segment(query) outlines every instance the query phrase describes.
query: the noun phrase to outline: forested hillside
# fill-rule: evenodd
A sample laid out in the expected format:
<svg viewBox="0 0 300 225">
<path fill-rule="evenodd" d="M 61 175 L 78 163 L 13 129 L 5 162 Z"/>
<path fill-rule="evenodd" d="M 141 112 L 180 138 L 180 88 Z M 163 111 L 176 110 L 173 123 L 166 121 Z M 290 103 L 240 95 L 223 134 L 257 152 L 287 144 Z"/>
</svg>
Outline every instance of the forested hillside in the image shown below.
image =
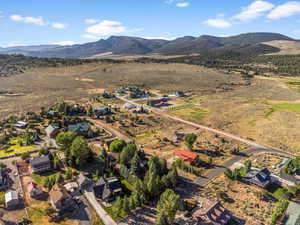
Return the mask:
<svg viewBox="0 0 300 225">
<path fill-rule="evenodd" d="M 118 61 L 107 59 L 99 60 L 93 59 L 95 60 L 81 59 L 55 59 L 30 57 L 21 55 L 1 55 L 0 53 L 0 77 L 3 76 L 9 76 L 17 73 L 21 73 L 25 71 L 26 69 L 40 67 L 53 67 L 72 66 L 101 61 L 117 62 Z"/>
</svg>

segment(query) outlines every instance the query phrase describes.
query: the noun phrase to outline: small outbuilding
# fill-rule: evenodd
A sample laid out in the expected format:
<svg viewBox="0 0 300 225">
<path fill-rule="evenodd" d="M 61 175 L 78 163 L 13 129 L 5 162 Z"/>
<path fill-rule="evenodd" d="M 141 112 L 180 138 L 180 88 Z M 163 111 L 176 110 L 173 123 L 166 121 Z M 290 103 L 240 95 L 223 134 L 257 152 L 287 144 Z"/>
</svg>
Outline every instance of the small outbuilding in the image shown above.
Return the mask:
<svg viewBox="0 0 300 225">
<path fill-rule="evenodd" d="M 18 207 L 20 203 L 20 199 L 17 191 L 10 191 L 5 194 L 5 205 L 7 209 L 14 209 Z"/>
</svg>

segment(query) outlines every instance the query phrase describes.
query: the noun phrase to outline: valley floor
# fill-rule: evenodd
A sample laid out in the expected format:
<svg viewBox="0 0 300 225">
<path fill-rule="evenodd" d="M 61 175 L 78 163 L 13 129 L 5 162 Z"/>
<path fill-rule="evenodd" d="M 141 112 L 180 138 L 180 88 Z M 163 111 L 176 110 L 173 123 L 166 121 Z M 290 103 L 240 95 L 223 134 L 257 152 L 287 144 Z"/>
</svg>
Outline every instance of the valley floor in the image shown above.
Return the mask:
<svg viewBox="0 0 300 225">
<path fill-rule="evenodd" d="M 111 90 L 121 86 L 134 85 L 140 85 L 150 90 L 156 90 L 162 94 L 168 94 L 178 91 L 184 91 L 192 93 L 191 97 L 172 102 L 173 108 L 165 109 L 168 113 L 176 115 L 185 119 L 238 135 L 261 144 L 273 146 L 294 153 L 300 152 L 300 144 L 300 96 L 299 89 L 300 79 L 292 78 L 267 78 L 258 76 L 252 80 L 250 85 L 238 74 L 229 74 L 197 66 L 180 64 L 142 64 L 130 62 L 122 64 L 104 64 L 97 63 L 65 68 L 50 68 L 34 69 L 18 75 L 0 78 L 0 118 L 15 114 L 21 114 L 28 111 L 37 111 L 43 106 L 51 105 L 64 99 L 75 100 L 81 99 L 82 103 L 86 99 L 101 93 L 106 89 Z"/>
</svg>

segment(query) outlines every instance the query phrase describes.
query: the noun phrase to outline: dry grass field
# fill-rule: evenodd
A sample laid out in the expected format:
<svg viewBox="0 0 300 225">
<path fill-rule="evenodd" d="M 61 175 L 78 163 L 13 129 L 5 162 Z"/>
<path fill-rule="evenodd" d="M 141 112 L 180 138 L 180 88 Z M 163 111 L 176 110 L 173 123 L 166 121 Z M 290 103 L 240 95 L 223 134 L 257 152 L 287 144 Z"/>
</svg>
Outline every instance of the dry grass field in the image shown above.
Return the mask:
<svg viewBox="0 0 300 225">
<path fill-rule="evenodd" d="M 300 54 L 300 42 L 295 41 L 281 40 L 274 40 L 276 41 L 265 42 L 263 43 L 280 49 L 282 51 L 280 51 L 276 53 L 272 53 L 269 55 L 291 55 Z"/>
<path fill-rule="evenodd" d="M 111 64 L 97 63 L 66 68 L 43 68 L 30 70 L 25 73 L 5 78 L 0 78 L 0 93 L 10 93 L 5 95 L 0 95 L 0 118 L 15 114 L 21 114 L 28 111 L 39 110 L 41 106 L 46 106 L 65 99 L 87 101 L 89 97 L 101 93 L 104 89 L 111 90 L 121 86 L 134 85 L 140 85 L 149 90 L 157 90 L 163 93 L 172 93 L 178 90 L 193 93 L 193 96 L 174 105 L 179 109 L 169 113 L 206 125 L 233 133 L 243 137 L 255 140 L 259 143 L 281 148 L 294 153 L 300 152 L 300 144 L 300 82 L 293 78 L 269 78 L 257 77 L 253 79 L 251 85 L 247 85 L 242 77 L 238 74 L 229 74 L 198 66 L 181 64 L 141 64 L 128 62 L 121 64 Z M 180 105 L 198 103 L 193 106 L 180 109 Z"/>
<path fill-rule="evenodd" d="M 220 199 L 226 208 L 233 212 L 235 216 L 246 220 L 248 225 L 258 225 L 265 224 L 263 225 L 271 224 L 271 217 L 272 213 L 276 207 L 280 203 L 276 202 L 268 202 L 260 200 L 260 194 L 258 194 L 262 191 L 260 188 L 250 185 L 245 184 L 237 181 L 233 181 L 229 180 L 222 175 L 212 182 L 199 190 L 199 195 L 206 198 L 210 198 L 214 199 L 216 198 Z M 224 198 L 220 198 L 220 196 L 227 196 Z"/>
</svg>

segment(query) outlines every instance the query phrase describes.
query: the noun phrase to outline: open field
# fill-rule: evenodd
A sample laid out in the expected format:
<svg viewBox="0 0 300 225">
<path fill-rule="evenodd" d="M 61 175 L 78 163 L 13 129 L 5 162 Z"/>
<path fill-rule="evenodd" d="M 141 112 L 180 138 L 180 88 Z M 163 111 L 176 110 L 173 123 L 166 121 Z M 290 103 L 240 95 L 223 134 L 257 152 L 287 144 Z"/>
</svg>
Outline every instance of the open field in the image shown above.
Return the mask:
<svg viewBox="0 0 300 225">
<path fill-rule="evenodd" d="M 265 42 L 263 43 L 280 49 L 282 51 L 280 51 L 276 53 L 272 53 L 269 55 L 291 55 L 300 54 L 300 42 L 296 41 L 280 40 L 274 40 L 276 41 Z"/>
<path fill-rule="evenodd" d="M 292 78 L 273 78 L 257 77 L 252 80 L 250 85 L 238 74 L 229 74 L 198 66 L 181 64 L 143 64 L 130 62 L 121 64 L 96 63 L 65 68 L 45 68 L 33 69 L 23 74 L 10 77 L 1 78 L 0 87 L 1 93 L 10 93 L 10 95 L 0 95 L 0 118 L 15 114 L 20 114 L 28 111 L 39 110 L 41 106 L 47 106 L 64 99 L 86 102 L 87 98 L 94 96 L 106 90 L 112 90 L 121 86 L 132 85 L 140 85 L 149 90 L 157 90 L 163 93 L 169 94 L 179 90 L 194 93 L 191 97 L 173 102 L 175 109 L 170 111 L 170 113 L 198 123 L 220 129 L 247 138 L 252 139 L 259 143 L 277 147 L 295 153 L 300 150 L 300 122 L 299 106 L 300 98 L 298 79 Z M 154 134 L 146 134 L 136 137 L 143 139 Z"/>
</svg>

